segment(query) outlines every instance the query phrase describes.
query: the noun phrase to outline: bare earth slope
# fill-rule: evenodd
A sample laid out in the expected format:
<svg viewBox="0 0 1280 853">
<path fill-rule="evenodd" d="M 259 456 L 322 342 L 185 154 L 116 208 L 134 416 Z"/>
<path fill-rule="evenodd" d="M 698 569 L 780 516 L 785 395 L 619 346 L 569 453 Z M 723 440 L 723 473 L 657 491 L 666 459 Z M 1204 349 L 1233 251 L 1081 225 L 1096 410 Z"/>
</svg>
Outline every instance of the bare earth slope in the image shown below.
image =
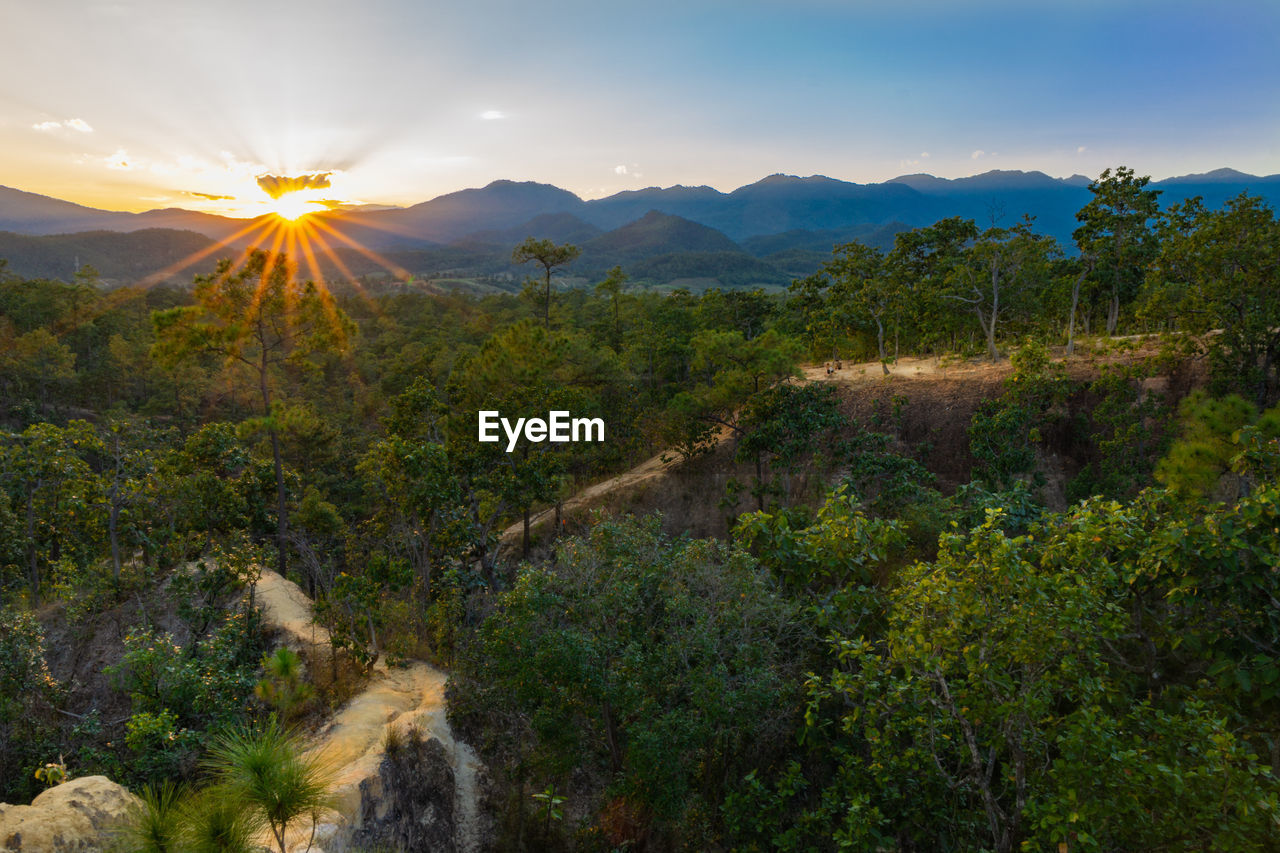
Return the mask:
<svg viewBox="0 0 1280 853">
<path fill-rule="evenodd" d="M 334 809 L 318 819 L 312 853 L 344 851 L 353 833 L 360 828 L 364 795 L 377 792 L 387 730 L 418 728 L 425 737 L 440 740 L 455 776 L 454 813 L 457 818 L 456 850 L 476 851 L 478 816 L 477 773 L 481 766 L 472 749 L 454 737 L 446 718 L 444 693 L 446 674 L 420 660 L 404 667 L 390 668 L 379 662 L 367 687 L 343 706 L 315 737 L 313 749 L 335 773 Z M 284 634 L 286 645 L 316 650 L 328 647 L 329 634 L 311 621 L 311 602 L 296 584 L 265 569 L 255 591 L 266 622 Z M 293 830 L 289 836 L 290 852 L 306 850 L 313 828 L 309 821 Z"/>
<path fill-rule="evenodd" d="M 883 431 L 895 431 L 904 443 L 913 447 L 944 488 L 952 488 L 970 478 L 967 426 L 981 400 L 1001 395 L 1005 378 L 1012 372 L 1008 360 L 901 357 L 887 376 L 878 361 L 846 364 L 829 376 L 821 363 L 802 367 L 802 382 L 831 382 L 839 388 L 842 410 L 850 420 Z M 563 502 L 560 514 L 568 526 L 580 521 L 593 509 L 642 513 L 658 510 L 666 516 L 669 533 L 687 532 L 694 536 L 723 535 L 725 518 L 754 506 L 717 507 L 727 481 L 732 475 L 744 480 L 750 473 L 736 468 L 726 432 L 708 459 L 664 463 L 660 454 L 623 473 L 587 487 Z M 1133 363 L 1156 355 L 1155 342 L 1133 339 L 1137 350 L 1090 355 L 1085 341 L 1079 354 L 1067 360 L 1055 354 L 1073 380 L 1095 377 L 1103 363 Z M 545 538 L 555 523 L 554 507 L 531 516 L 531 533 L 534 539 Z M 517 521 L 502 533 L 499 544 L 505 554 L 519 554 L 523 524 Z M 899 422 L 893 423 L 895 400 L 902 402 Z M 1147 381 L 1162 389 L 1168 385 L 1166 377 Z"/>
</svg>

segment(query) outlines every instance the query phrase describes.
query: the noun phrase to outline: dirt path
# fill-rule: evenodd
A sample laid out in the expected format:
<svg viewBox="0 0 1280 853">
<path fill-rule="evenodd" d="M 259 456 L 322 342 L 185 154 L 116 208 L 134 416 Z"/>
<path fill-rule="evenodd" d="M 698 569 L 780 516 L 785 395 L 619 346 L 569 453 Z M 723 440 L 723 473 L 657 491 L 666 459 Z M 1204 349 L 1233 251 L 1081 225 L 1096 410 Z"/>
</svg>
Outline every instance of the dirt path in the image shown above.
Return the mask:
<svg viewBox="0 0 1280 853">
<path fill-rule="evenodd" d="M 562 517 L 577 513 L 583 509 L 602 503 L 602 499 L 617 492 L 634 488 L 661 477 L 676 464 L 672 451 L 653 457 L 622 473 L 587 487 L 565 500 L 561 506 Z M 891 377 L 972 375 L 1000 368 L 983 363 L 964 363 L 942 366 L 937 358 L 903 358 L 891 368 Z M 844 385 L 851 385 L 885 378 L 878 361 L 844 365 L 840 371 L 828 376 L 822 363 L 802 366 L 802 382 L 834 382 Z M 499 548 L 507 554 L 519 548 L 523 534 L 523 521 L 518 521 L 504 530 L 499 538 Z M 530 532 L 535 533 L 545 525 L 554 523 L 555 509 L 551 507 L 531 515 Z M 725 429 L 717 439 L 724 442 L 730 435 Z M 664 454 L 671 461 L 663 462 Z"/>
<path fill-rule="evenodd" d="M 463 853 L 475 851 L 478 810 L 477 773 L 481 765 L 471 748 L 454 737 L 446 718 L 444 692 L 447 675 L 421 660 L 404 667 L 389 668 L 379 662 L 367 687 L 344 705 L 315 737 L 313 749 L 327 766 L 335 769 L 335 808 L 317 821 L 312 853 L 343 851 L 361 816 L 362 788 L 377 784 L 387 730 L 394 727 L 402 732 L 416 726 L 427 738 L 436 737 L 444 747 L 455 775 L 455 814 L 457 818 L 457 849 Z M 255 592 L 266 623 L 286 634 L 286 643 L 323 652 L 330 640 L 327 630 L 311 621 L 311 602 L 296 584 L 269 570 L 264 570 Z M 304 853 L 314 830 L 309 821 L 293 830 L 288 837 L 290 853 Z"/>
<path fill-rule="evenodd" d="M 673 460 L 664 463 L 662 453 L 623 473 L 587 487 L 564 501 L 561 506 L 562 516 L 589 506 L 598 499 L 623 489 L 631 488 L 662 476 L 668 468 L 677 463 Z M 523 521 L 519 521 L 504 530 L 499 539 L 499 548 L 505 550 L 519 548 L 523 534 Z M 535 531 L 544 524 L 554 523 L 555 509 L 553 507 L 531 515 L 530 530 Z M 666 456 L 671 459 L 673 453 Z"/>
</svg>

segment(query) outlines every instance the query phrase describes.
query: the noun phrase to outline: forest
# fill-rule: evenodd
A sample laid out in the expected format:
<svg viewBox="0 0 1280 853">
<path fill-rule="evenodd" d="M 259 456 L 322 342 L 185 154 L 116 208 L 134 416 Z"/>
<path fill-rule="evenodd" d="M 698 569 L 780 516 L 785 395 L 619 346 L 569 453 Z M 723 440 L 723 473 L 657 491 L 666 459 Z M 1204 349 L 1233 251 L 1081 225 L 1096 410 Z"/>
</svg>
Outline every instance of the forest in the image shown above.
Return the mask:
<svg viewBox="0 0 1280 853">
<path fill-rule="evenodd" d="M 430 294 L 388 284 L 307 280 L 286 254 L 254 250 L 183 287 L 103 287 L 90 267 L 68 281 L 0 277 L 0 801 L 22 804 L 61 778 L 105 775 L 143 795 L 149 815 L 231 783 L 227 768 L 251 746 L 287 751 L 353 694 L 376 666 L 428 660 L 448 672 L 448 719 L 488 768 L 494 850 L 1268 851 L 1280 830 L 1280 223 L 1265 202 L 1245 193 L 1214 209 L 1195 198 L 1164 207 L 1147 179 L 1122 166 L 1093 181 L 1070 246 L 1037 232 L 1035 222 L 952 218 L 899 233 L 887 251 L 854 242 L 836 246 L 822 269 L 778 293 L 744 289 L 648 291 L 617 266 L 593 288 L 558 287 L 578 249 L 532 238 L 511 249 L 530 275 L 521 295 Z M 265 569 L 291 578 L 309 595 L 334 647 L 326 660 L 275 652 L 252 593 Z M 659 483 L 644 512 L 568 512 L 575 494 L 658 455 L 705 511 L 696 525 Z M 908 359 L 997 371 L 951 431 L 906 389 Z M 606 442 L 477 442 L 478 411 L 528 418 L 559 409 L 606 423 Z M 871 365 L 858 384 L 805 377 L 804 366 Z M 250 850 L 227 835 L 134 849 Z"/>
</svg>

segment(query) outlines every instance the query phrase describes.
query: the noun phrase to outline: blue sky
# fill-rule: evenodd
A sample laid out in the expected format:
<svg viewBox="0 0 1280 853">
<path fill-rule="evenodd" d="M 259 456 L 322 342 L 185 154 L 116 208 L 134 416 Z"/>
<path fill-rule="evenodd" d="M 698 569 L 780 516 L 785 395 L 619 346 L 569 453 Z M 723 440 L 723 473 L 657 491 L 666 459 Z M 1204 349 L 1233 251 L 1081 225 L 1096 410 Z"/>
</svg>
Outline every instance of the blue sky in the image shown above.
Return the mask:
<svg viewBox="0 0 1280 853">
<path fill-rule="evenodd" d="M 241 211 L 264 200 L 255 176 L 332 172 L 328 195 L 347 202 L 408 203 L 500 178 L 550 182 L 590 197 L 652 185 L 709 184 L 725 191 L 776 172 L 875 182 L 913 171 L 955 178 L 996 168 L 1092 175 L 1121 163 L 1158 178 L 1228 166 L 1255 173 L 1280 173 L 1280 2 L 1269 0 L 1206 2 L 871 2 L 728 0 L 632 3 L 480 0 L 464 3 L 409 2 L 115 0 L 106 2 L 0 0 L 9 40 L 0 55 L 0 183 L 118 210 L 173 205 Z"/>
</svg>

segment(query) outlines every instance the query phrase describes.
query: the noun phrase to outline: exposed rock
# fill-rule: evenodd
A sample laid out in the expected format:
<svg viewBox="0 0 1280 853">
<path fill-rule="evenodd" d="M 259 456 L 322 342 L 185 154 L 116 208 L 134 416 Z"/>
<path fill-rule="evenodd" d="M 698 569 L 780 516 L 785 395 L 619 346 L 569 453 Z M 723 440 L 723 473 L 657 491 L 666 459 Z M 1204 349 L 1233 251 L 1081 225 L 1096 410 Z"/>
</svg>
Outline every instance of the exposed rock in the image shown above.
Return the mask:
<svg viewBox="0 0 1280 853">
<path fill-rule="evenodd" d="M 457 853 L 457 816 L 455 812 L 455 776 L 444 747 L 438 739 L 412 738 L 382 760 L 377 777 L 368 780 L 360 787 L 363 798 L 359 832 L 354 837 L 355 844 L 368 846 L 383 845 L 402 851 L 438 851 L 442 853 Z"/>
<path fill-rule="evenodd" d="M 122 823 L 135 799 L 124 787 L 103 776 L 93 776 L 73 780 L 46 790 L 36 797 L 29 806 L 0 804 L 0 849 L 7 853 L 95 853 L 109 848 L 112 833 Z"/>
<path fill-rule="evenodd" d="M 469 853 L 490 849 L 492 832 L 485 829 L 483 768 L 472 749 L 454 737 L 446 715 L 444 693 L 446 674 L 420 660 L 398 668 L 378 661 L 364 690 L 343 706 L 313 739 L 313 748 L 323 764 L 333 769 L 333 807 L 312 821 L 302 821 L 287 834 L 286 845 L 291 853 L 317 852 L 320 847 L 331 853 L 349 850 L 358 838 L 362 850 L 376 837 L 395 850 L 434 850 Z M 267 624 L 285 633 L 286 642 L 307 650 L 312 642 L 322 646 L 329 642 L 328 633 L 311 621 L 311 602 L 295 584 L 266 569 L 256 590 Z M 384 749 L 390 731 L 395 730 L 405 754 L 401 760 L 388 762 Z"/>
</svg>

